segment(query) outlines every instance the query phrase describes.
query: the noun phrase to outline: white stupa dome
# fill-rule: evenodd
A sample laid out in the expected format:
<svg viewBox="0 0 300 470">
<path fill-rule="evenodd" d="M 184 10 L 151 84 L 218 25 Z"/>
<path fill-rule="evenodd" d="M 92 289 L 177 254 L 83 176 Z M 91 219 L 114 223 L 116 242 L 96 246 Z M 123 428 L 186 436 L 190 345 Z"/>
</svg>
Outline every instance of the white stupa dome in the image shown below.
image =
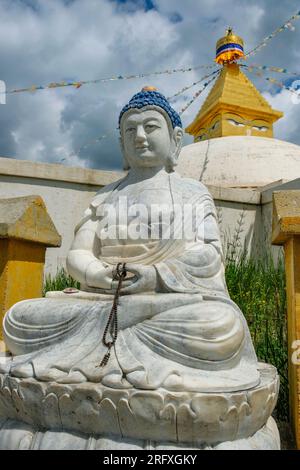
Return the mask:
<svg viewBox="0 0 300 470">
<path fill-rule="evenodd" d="M 227 136 L 199 142 L 183 147 L 178 162 L 176 169 L 182 176 L 200 180 L 205 184 L 232 187 L 254 187 L 263 186 L 279 180 L 290 181 L 300 177 L 300 146 L 278 139 L 250 136 Z"/>
</svg>

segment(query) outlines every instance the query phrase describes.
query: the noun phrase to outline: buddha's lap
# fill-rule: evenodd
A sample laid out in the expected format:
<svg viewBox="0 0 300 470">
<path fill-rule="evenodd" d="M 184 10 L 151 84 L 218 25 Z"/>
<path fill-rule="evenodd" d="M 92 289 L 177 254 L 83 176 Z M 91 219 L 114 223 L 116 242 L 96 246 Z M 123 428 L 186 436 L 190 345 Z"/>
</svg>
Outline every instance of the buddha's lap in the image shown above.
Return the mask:
<svg viewBox="0 0 300 470">
<path fill-rule="evenodd" d="M 183 334 L 191 334 L 213 339 L 235 329 L 242 324 L 238 311 L 232 304 L 217 300 L 200 300 L 201 296 L 188 294 L 160 294 L 152 296 L 125 296 L 120 299 L 118 311 L 119 329 L 125 329 L 143 322 L 154 325 L 157 329 L 162 331 L 166 329 Z M 14 330 L 14 335 L 22 328 L 22 337 L 25 329 L 27 329 L 25 337 L 36 336 L 43 336 L 43 330 L 47 336 L 51 331 L 62 331 L 64 327 L 83 319 L 86 315 L 101 316 L 106 323 L 112 305 L 112 301 L 85 301 L 58 299 L 47 299 L 43 298 L 23 301 L 16 304 L 7 312 L 4 322 L 4 326 L 7 331 Z"/>
</svg>

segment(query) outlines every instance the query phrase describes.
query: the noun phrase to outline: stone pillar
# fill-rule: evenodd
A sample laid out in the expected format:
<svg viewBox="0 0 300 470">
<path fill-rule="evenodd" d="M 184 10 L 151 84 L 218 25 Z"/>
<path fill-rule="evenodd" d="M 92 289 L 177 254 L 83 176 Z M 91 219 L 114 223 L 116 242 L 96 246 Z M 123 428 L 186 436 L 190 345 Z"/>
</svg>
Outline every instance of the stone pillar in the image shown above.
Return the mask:
<svg viewBox="0 0 300 470">
<path fill-rule="evenodd" d="M 42 296 L 43 280 L 43 272 L 45 260 L 46 247 L 57 247 L 61 245 L 61 239 L 46 209 L 44 202 L 40 196 L 30 196 L 7 199 L 0 199 L 0 326 L 0 349 L 4 349 L 2 331 L 2 320 L 7 310 L 18 301 Z"/>
<path fill-rule="evenodd" d="M 290 190 L 288 191 L 279 191 L 273 193 L 273 222 L 272 243 L 276 245 L 284 245 L 287 294 L 288 322 L 288 336 L 289 360 L 288 364 L 289 372 L 289 390 L 290 400 L 291 420 L 296 442 L 298 450 L 300 447 L 300 361 L 295 361 L 295 345 L 300 344 L 300 238 L 300 190 Z M 300 357 L 300 352 L 297 356 Z M 299 343 L 294 342 L 299 341 Z"/>
</svg>

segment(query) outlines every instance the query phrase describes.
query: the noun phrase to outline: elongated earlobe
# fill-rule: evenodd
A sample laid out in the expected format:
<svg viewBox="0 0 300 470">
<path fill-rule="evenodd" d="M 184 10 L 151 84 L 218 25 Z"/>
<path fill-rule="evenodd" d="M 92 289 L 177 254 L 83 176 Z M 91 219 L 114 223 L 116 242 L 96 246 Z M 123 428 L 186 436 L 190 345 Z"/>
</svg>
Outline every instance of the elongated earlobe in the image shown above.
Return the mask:
<svg viewBox="0 0 300 470">
<path fill-rule="evenodd" d="M 123 170 L 126 171 L 130 170 L 130 167 L 124 154 L 123 159 Z"/>
<path fill-rule="evenodd" d="M 173 132 L 174 150 L 173 157 L 175 160 L 175 165 L 177 165 L 177 161 L 182 148 L 183 136 L 183 132 L 182 128 L 176 126 Z"/>
<path fill-rule="evenodd" d="M 165 168 L 168 173 L 169 173 L 173 172 L 175 167 L 177 166 L 177 162 L 182 146 L 183 131 L 180 127 L 176 127 L 173 131 L 172 133 L 171 140 L 171 150 L 170 155 L 166 162 Z"/>
<path fill-rule="evenodd" d="M 179 155 L 182 148 L 183 135 L 183 131 L 182 128 L 178 127 L 175 127 L 173 133 L 173 138 L 175 142 L 175 149 L 176 159 L 177 159 Z"/>
<path fill-rule="evenodd" d="M 123 169 L 124 171 L 128 171 L 130 168 L 130 166 L 126 157 L 125 150 L 123 143 L 122 137 L 120 135 L 119 139 L 121 150 L 123 157 Z"/>
</svg>

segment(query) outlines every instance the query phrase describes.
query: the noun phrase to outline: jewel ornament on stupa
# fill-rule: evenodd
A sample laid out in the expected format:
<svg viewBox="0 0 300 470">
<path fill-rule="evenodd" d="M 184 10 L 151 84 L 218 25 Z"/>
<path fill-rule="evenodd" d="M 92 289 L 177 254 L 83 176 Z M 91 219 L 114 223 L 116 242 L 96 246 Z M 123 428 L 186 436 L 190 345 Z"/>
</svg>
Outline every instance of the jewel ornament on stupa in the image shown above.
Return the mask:
<svg viewBox="0 0 300 470">
<path fill-rule="evenodd" d="M 226 35 L 217 42 L 216 49 L 216 62 L 223 67 L 220 74 L 209 94 L 193 122 L 186 128 L 186 132 L 194 136 L 194 141 L 197 142 L 219 137 L 234 136 L 246 136 L 273 137 L 273 124 L 284 115 L 281 111 L 274 110 L 249 79 L 242 71 L 240 66 L 237 62 L 237 60 L 244 58 L 243 39 L 233 33 L 232 29 L 229 28 Z"/>
</svg>

